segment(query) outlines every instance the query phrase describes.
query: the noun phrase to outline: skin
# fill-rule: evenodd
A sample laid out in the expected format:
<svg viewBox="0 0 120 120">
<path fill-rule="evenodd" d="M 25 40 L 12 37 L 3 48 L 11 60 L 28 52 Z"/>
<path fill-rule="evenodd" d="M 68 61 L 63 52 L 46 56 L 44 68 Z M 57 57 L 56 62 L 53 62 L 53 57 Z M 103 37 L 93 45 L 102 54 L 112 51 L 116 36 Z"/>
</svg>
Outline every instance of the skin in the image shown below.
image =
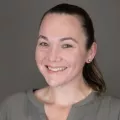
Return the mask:
<svg viewBox="0 0 120 120">
<path fill-rule="evenodd" d="M 47 115 L 51 111 L 56 111 L 56 108 L 60 112 L 59 108 L 64 107 L 63 106 L 68 108 L 64 113 L 68 114 L 70 109 L 72 105 L 81 100 L 85 98 L 92 90 L 85 82 L 82 73 L 84 64 L 90 60 L 92 61 L 96 53 L 97 47 L 96 43 L 93 43 L 93 44 L 89 50 L 86 50 L 86 38 L 87 38 L 85 34 L 81 24 L 75 16 L 68 15 L 62 14 L 49 14 L 47 15 L 46 15 L 41 24 L 39 32 L 38 41 L 36 48 L 35 57 L 38 68 L 40 72 L 41 72 L 45 79 L 48 84 L 49 85 L 45 88 L 38 90 L 35 94 L 38 99 L 42 99 L 42 102 L 43 100 L 45 104 L 45 108 Z M 50 70 L 45 66 L 48 66 L 54 68 L 62 67 L 66 68 L 66 69 L 62 71 L 56 72 Z M 47 103 L 52 103 L 52 105 Z M 62 110 L 61 114 L 63 112 L 63 108 Z"/>
</svg>

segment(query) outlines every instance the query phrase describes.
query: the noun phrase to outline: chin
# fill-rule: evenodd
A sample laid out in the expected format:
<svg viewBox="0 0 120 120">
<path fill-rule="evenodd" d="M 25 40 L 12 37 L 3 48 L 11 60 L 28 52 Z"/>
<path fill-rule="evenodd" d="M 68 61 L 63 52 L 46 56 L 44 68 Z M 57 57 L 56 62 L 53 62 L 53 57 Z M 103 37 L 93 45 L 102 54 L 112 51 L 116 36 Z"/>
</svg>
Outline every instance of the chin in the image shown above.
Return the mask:
<svg viewBox="0 0 120 120">
<path fill-rule="evenodd" d="M 63 83 L 59 83 L 55 81 L 51 80 L 47 81 L 46 81 L 49 86 L 52 87 L 56 87 L 61 85 Z"/>
<path fill-rule="evenodd" d="M 46 80 L 47 84 L 51 87 L 57 87 L 66 85 L 69 81 L 63 80 L 61 82 L 61 78 L 60 80 L 55 81 L 57 80 Z"/>
</svg>

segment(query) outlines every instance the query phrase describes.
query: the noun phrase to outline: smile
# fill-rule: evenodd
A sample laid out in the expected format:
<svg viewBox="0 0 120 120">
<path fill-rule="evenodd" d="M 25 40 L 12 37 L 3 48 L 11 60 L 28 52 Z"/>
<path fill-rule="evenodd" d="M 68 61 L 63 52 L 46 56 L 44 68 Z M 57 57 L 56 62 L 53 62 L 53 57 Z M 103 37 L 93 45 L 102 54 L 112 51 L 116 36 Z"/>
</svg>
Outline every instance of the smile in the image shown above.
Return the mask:
<svg viewBox="0 0 120 120">
<path fill-rule="evenodd" d="M 64 70 L 68 68 L 66 67 L 55 67 L 45 66 L 49 69 L 48 70 L 55 72 L 63 71 Z"/>
</svg>

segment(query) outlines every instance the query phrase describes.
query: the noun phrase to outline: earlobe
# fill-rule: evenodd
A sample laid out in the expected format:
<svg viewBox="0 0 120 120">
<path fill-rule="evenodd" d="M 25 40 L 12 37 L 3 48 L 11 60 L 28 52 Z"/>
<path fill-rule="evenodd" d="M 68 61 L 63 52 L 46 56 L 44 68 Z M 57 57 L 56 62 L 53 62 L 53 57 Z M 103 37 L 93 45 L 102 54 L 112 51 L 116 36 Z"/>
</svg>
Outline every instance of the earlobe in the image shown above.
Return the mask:
<svg viewBox="0 0 120 120">
<path fill-rule="evenodd" d="M 89 63 L 93 60 L 90 59 L 88 59 L 87 63 Z"/>
</svg>

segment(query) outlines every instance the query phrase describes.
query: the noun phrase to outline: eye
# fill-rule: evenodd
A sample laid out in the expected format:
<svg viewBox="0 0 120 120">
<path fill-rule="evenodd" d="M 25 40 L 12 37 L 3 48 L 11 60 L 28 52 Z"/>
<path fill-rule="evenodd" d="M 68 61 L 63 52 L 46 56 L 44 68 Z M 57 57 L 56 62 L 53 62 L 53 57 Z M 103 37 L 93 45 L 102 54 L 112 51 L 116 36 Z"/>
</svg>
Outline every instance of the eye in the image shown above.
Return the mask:
<svg viewBox="0 0 120 120">
<path fill-rule="evenodd" d="M 73 46 L 69 44 L 65 44 L 61 46 L 63 47 L 61 48 L 69 48 L 73 47 Z"/>
<path fill-rule="evenodd" d="M 40 46 L 48 46 L 48 43 L 44 42 L 39 43 Z"/>
</svg>

